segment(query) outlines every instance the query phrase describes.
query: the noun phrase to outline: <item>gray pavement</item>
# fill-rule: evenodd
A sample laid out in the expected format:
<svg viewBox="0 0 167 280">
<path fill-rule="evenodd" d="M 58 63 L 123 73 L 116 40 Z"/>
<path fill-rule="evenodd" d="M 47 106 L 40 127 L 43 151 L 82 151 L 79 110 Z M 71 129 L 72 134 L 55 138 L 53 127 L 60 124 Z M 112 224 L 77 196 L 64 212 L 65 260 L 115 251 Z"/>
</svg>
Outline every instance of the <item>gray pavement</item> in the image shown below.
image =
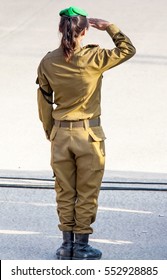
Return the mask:
<svg viewBox="0 0 167 280">
<path fill-rule="evenodd" d="M 137 191 L 135 183 L 138 181 L 138 187 L 143 182 L 147 183 L 151 181 L 150 175 L 140 174 L 134 178 L 133 174 L 127 174 L 121 173 L 113 175 L 113 177 L 110 172 L 105 174 L 104 181 L 116 181 L 106 186 L 113 186 L 112 190 L 109 188 L 106 190 L 102 189 L 100 193 L 97 219 L 93 226 L 94 232 L 90 237 L 90 244 L 102 250 L 103 254 L 102 260 L 167 260 L 167 244 L 166 240 L 167 232 L 167 203 L 166 178 L 160 178 L 158 182 L 155 173 L 152 179 L 152 183 L 157 182 L 155 190 L 150 190 L 151 185 L 146 185 L 146 190 Z M 19 180 L 17 172 L 7 173 L 16 178 L 10 186 L 5 183 L 9 182 L 0 178 L 0 215 L 1 219 L 0 226 L 0 259 L 5 260 L 52 260 L 56 259 L 55 252 L 61 243 L 61 234 L 58 228 L 58 217 L 56 212 L 55 195 L 53 188 L 53 181 L 49 182 L 43 181 L 40 185 L 30 179 L 27 185 L 27 180 Z M 119 190 L 120 181 L 127 183 L 134 180 L 134 184 L 129 184 L 126 190 Z M 47 178 L 48 173 L 41 173 L 31 174 L 32 177 L 41 178 Z M 30 177 L 30 173 L 25 172 L 22 177 Z M 4 171 L 0 173 L 1 178 L 6 176 Z M 164 185 L 160 185 L 163 181 Z"/>
</svg>

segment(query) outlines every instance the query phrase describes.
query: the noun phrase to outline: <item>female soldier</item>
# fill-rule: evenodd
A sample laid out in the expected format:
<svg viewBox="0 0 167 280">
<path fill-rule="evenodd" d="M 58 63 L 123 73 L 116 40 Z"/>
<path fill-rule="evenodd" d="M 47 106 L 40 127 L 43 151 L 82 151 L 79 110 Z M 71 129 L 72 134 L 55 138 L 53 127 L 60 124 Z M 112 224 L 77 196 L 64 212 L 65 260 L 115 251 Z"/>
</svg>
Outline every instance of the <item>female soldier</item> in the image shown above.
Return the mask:
<svg viewBox="0 0 167 280">
<path fill-rule="evenodd" d="M 60 222 L 59 228 L 63 233 L 63 243 L 56 253 L 58 259 L 89 259 L 96 260 L 101 258 L 102 253 L 88 244 L 88 237 L 93 231 L 91 224 L 95 221 L 98 204 L 98 197 L 103 175 L 105 159 L 104 142 L 105 136 L 102 128 L 100 124 L 100 101 L 102 78 L 103 72 L 131 58 L 135 53 L 135 49 L 128 37 L 121 32 L 118 27 L 105 20 L 91 18 L 87 20 L 87 12 L 76 7 L 71 7 L 61 11 L 59 29 L 62 35 L 60 47 L 49 53 L 42 59 L 38 69 L 38 81 L 39 85 L 38 94 L 38 100 L 39 116 L 44 128 L 47 137 L 51 142 L 51 164 L 56 178 L 55 183 L 57 210 Z M 88 45 L 81 48 L 81 42 L 87 32 L 89 25 L 100 30 L 106 30 L 116 47 L 112 49 L 102 49 L 96 45 Z M 52 104 L 57 104 L 56 109 Z"/>
</svg>

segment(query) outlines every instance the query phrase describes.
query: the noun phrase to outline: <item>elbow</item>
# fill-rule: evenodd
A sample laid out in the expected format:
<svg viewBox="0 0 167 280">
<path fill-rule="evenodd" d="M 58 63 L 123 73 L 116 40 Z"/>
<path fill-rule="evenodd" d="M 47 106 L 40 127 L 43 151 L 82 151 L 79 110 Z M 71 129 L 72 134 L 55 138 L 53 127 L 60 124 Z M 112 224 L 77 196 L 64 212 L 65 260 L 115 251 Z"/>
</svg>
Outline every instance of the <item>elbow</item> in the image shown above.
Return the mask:
<svg viewBox="0 0 167 280">
<path fill-rule="evenodd" d="M 133 45 L 132 55 L 134 56 L 136 53 L 136 49 Z"/>
<path fill-rule="evenodd" d="M 133 46 L 132 46 L 129 53 L 130 57 L 133 57 L 136 53 L 136 48 Z"/>
<path fill-rule="evenodd" d="M 136 49 L 133 45 L 131 48 L 129 48 L 127 52 L 124 52 L 124 56 L 127 60 L 133 57 L 136 53 Z"/>
</svg>

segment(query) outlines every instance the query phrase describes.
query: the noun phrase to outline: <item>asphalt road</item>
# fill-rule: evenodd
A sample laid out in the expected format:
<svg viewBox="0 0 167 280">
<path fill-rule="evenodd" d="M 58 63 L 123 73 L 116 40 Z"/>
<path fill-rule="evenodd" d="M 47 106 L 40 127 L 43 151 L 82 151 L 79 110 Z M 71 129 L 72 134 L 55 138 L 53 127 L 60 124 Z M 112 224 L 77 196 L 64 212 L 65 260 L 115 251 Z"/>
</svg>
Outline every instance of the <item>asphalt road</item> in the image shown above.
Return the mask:
<svg viewBox="0 0 167 280">
<path fill-rule="evenodd" d="M 103 251 L 103 260 L 167 260 L 167 244 L 166 240 L 167 232 L 167 192 L 165 191 L 106 190 L 101 190 L 99 201 L 99 206 L 97 219 L 93 226 L 94 232 L 90 237 L 90 244 Z M 12 188 L 0 187 L 0 215 L 1 219 L 0 228 L 0 260 L 54 260 L 56 250 L 60 245 L 62 241 L 60 232 L 57 226 L 58 221 L 55 202 L 55 194 L 53 189 L 42 189 Z"/>
</svg>

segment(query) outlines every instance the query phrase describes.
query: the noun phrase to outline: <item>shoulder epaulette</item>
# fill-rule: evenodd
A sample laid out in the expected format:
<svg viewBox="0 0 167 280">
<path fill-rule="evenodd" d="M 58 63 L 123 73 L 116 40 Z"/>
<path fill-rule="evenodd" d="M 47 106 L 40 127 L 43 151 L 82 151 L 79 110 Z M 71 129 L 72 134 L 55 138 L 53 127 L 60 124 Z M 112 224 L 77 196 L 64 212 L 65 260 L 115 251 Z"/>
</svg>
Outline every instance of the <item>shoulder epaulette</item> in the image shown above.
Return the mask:
<svg viewBox="0 0 167 280">
<path fill-rule="evenodd" d="M 97 47 L 100 45 L 93 44 L 89 44 L 84 47 L 88 48 L 92 48 Z"/>
</svg>

